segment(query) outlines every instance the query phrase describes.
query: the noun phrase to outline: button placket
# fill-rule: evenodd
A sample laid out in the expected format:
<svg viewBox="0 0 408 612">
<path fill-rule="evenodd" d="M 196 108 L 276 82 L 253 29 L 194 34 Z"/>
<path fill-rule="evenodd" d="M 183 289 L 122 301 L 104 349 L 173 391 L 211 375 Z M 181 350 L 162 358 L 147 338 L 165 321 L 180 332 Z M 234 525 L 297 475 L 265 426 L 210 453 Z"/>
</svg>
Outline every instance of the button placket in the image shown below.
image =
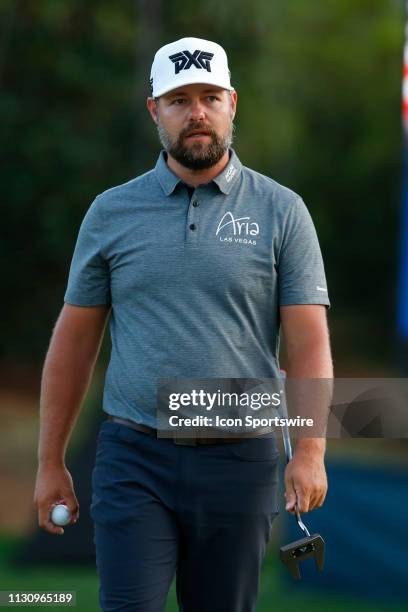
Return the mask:
<svg viewBox="0 0 408 612">
<path fill-rule="evenodd" d="M 198 242 L 200 209 L 200 202 L 195 193 L 193 193 L 188 211 L 187 221 L 186 228 L 186 242 L 190 244 L 195 244 Z"/>
</svg>

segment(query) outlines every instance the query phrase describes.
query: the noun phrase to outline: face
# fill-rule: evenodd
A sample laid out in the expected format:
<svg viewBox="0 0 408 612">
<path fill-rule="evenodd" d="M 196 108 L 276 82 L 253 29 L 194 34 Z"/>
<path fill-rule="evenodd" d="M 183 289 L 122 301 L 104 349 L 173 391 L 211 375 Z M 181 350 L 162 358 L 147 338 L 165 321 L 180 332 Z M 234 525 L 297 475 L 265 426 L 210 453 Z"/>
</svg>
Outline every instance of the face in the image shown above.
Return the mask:
<svg viewBox="0 0 408 612">
<path fill-rule="evenodd" d="M 162 96 L 156 101 L 152 98 L 148 98 L 147 105 L 157 126 L 159 138 L 164 149 L 178 162 L 189 169 L 196 170 L 210 168 L 220 160 L 231 145 L 233 137 L 233 120 L 236 110 L 237 94 L 217 87 L 201 84 L 194 84 L 173 90 Z"/>
</svg>

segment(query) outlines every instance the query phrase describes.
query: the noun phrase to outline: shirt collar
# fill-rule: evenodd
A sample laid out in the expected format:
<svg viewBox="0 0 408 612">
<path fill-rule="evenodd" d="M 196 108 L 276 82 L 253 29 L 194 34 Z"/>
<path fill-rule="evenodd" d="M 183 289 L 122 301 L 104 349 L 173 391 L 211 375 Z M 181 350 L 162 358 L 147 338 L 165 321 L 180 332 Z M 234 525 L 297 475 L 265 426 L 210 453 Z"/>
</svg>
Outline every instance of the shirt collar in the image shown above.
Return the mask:
<svg viewBox="0 0 408 612">
<path fill-rule="evenodd" d="M 229 149 L 230 157 L 229 161 L 223 171 L 212 180 L 224 194 L 229 194 L 234 184 L 238 178 L 242 169 L 242 165 L 238 157 L 233 149 Z M 155 172 L 159 182 L 166 196 L 172 194 L 178 184 L 182 182 L 181 178 L 174 174 L 168 166 L 166 161 L 167 157 L 166 151 L 162 150 L 159 155 L 155 168 Z"/>
<path fill-rule="evenodd" d="M 155 168 L 155 172 L 159 182 L 166 196 L 170 195 L 181 181 L 181 179 L 174 174 L 168 166 L 166 161 L 167 157 L 166 151 L 162 150 L 159 155 Z"/>
</svg>

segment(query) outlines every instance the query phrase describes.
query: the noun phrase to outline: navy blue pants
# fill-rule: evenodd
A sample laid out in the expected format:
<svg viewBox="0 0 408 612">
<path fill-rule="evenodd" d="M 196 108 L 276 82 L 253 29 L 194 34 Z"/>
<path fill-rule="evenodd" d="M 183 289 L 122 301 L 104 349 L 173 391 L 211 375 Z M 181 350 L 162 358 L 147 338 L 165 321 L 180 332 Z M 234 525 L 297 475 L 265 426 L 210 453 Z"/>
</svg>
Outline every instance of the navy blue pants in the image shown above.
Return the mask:
<svg viewBox="0 0 408 612">
<path fill-rule="evenodd" d="M 93 490 L 91 512 L 95 527 L 94 537 L 100 586 L 100 606 L 103 611 L 163 612 L 170 585 L 175 574 L 179 609 L 183 612 L 251 612 L 255 610 L 261 567 L 274 519 L 278 512 L 278 447 L 274 437 L 248 439 L 239 443 L 202 446 L 181 446 L 168 439 L 158 439 L 111 421 L 104 421 L 99 432 L 95 466 L 92 478 Z"/>
</svg>

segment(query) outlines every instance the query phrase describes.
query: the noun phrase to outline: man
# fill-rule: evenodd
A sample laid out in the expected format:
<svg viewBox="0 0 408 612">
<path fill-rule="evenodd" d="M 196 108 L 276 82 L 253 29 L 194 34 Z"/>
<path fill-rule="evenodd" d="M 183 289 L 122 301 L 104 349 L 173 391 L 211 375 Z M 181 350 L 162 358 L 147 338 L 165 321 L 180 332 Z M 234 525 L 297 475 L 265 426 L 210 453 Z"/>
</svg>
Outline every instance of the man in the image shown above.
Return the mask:
<svg viewBox="0 0 408 612">
<path fill-rule="evenodd" d="M 93 480 L 92 507 L 102 610 L 162 611 L 173 576 L 177 574 L 177 593 L 180 609 L 191 612 L 247 612 L 255 610 L 261 565 L 277 508 L 278 447 L 274 435 L 241 440 L 220 438 L 190 440 L 157 438 L 155 411 L 158 379 L 202 378 L 279 377 L 278 344 L 280 324 L 286 342 L 289 378 L 332 378 L 332 369 L 326 318 L 328 300 L 322 259 L 312 221 L 299 195 L 242 165 L 231 146 L 237 94 L 231 85 L 226 53 L 217 43 L 189 37 L 162 47 L 155 55 L 151 72 L 151 94 L 146 102 L 163 146 L 154 170 L 98 196 L 84 217 L 72 262 L 65 302 L 54 331 L 43 371 L 38 472 L 35 495 L 41 527 L 56 535 L 64 531 L 50 522 L 51 505 L 63 498 L 72 512 L 72 523 L 78 519 L 78 503 L 64 459 L 66 447 L 95 364 L 108 315 L 112 340 L 112 352 L 105 385 L 103 410 L 110 416 L 101 426 Z M 327 491 L 323 439 L 300 438 L 285 474 L 287 511 L 307 512 L 322 505 Z"/>
</svg>

